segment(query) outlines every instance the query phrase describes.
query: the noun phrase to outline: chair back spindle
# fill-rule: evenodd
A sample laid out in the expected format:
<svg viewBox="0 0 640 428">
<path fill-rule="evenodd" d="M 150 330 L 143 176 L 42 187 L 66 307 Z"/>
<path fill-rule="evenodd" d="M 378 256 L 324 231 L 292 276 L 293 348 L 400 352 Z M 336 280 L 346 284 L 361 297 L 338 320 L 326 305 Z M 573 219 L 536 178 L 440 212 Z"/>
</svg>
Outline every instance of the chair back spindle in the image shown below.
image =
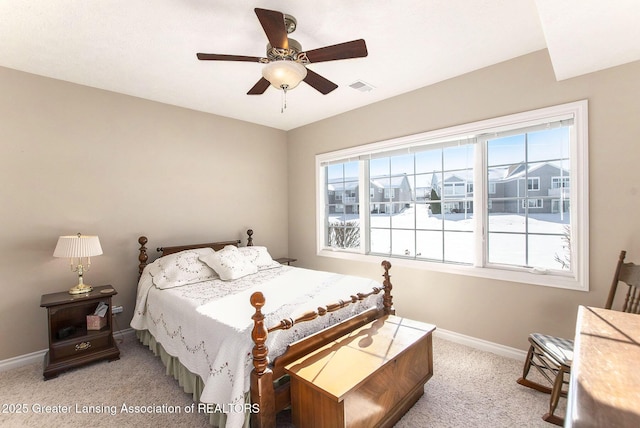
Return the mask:
<svg viewBox="0 0 640 428">
<path fill-rule="evenodd" d="M 618 278 L 620 282 L 627 284 L 628 288 L 622 309 L 622 312 L 640 314 L 640 265 L 636 265 L 633 263 L 624 263 L 621 268 L 620 274 Z"/>
<path fill-rule="evenodd" d="M 622 282 L 628 286 L 627 292 L 625 296 L 621 311 L 624 312 L 638 314 L 640 313 L 640 266 L 633 263 L 623 263 L 626 256 L 626 251 L 622 250 L 620 253 L 613 279 L 607 300 L 604 309 L 613 309 L 614 301 L 618 286 Z"/>
</svg>

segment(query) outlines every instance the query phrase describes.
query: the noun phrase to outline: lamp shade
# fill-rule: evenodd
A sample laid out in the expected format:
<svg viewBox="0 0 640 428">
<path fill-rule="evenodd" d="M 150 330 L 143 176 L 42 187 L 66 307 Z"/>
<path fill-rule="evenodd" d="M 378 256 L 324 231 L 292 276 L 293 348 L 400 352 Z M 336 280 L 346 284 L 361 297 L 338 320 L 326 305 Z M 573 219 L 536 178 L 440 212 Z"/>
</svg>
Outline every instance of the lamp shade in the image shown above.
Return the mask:
<svg viewBox="0 0 640 428">
<path fill-rule="evenodd" d="M 297 62 L 289 60 L 277 60 L 269 63 L 263 68 L 262 73 L 263 77 L 271 83 L 271 85 L 278 89 L 285 89 L 287 90 L 295 88 L 307 75 L 307 70 L 305 66 Z"/>
<path fill-rule="evenodd" d="M 71 258 L 90 257 L 103 254 L 98 236 L 84 235 L 78 234 L 71 236 L 60 236 L 56 245 L 53 256 L 56 257 Z"/>
</svg>

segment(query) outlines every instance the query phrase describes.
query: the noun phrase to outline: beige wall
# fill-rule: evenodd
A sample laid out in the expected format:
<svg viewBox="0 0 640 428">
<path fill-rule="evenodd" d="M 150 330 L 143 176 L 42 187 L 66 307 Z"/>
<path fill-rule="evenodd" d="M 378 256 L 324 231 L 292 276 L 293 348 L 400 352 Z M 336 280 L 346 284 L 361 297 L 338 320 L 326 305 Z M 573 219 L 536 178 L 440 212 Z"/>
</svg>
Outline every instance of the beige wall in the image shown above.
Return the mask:
<svg viewBox="0 0 640 428">
<path fill-rule="evenodd" d="M 77 275 L 69 271 L 68 261 L 51 257 L 58 235 L 80 233 L 99 235 L 105 255 L 95 258 L 85 281 L 94 285 L 109 283 L 117 288 L 116 304 L 124 305 L 125 311 L 118 319 L 118 329 L 128 328 L 135 299 L 137 280 L 137 236 L 147 234 L 150 257 L 160 245 L 244 238 L 247 227 L 255 229 L 255 243 L 268 245 L 275 257 L 287 255 L 287 159 L 286 134 L 282 131 L 14 71 L 0 67 L 0 360 L 47 348 L 46 310 L 39 307 L 41 294 L 65 290 L 77 282 Z"/>
<path fill-rule="evenodd" d="M 555 80 L 546 50 L 531 54 L 294 130 L 288 133 L 289 179 L 289 252 L 305 267 L 368 275 L 380 269 L 377 263 L 361 263 L 316 256 L 315 229 L 315 189 L 314 158 L 316 154 L 382 140 L 583 99 L 589 99 L 590 225 L 590 275 L 591 289 L 589 293 L 440 273 L 403 267 L 392 268 L 395 306 L 399 315 L 434 323 L 440 328 L 526 350 L 526 335 L 535 330 L 572 337 L 578 304 L 604 305 L 619 250 L 628 249 L 628 258 L 640 262 L 640 223 L 637 218 L 640 204 L 640 62 L 560 82 Z"/>
</svg>

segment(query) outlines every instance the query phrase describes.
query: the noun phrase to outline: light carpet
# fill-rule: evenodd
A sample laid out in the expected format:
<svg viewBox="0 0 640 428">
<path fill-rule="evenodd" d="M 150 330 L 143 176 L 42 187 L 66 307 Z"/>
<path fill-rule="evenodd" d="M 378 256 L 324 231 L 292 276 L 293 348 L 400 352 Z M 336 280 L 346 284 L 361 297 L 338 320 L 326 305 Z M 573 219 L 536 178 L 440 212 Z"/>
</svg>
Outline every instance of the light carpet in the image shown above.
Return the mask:
<svg viewBox="0 0 640 428">
<path fill-rule="evenodd" d="M 109 426 L 144 427 L 210 427 L 207 416 L 194 407 L 191 395 L 185 394 L 174 378 L 165 374 L 165 369 L 159 359 L 133 336 L 128 336 L 119 343 L 122 359 L 112 362 L 100 362 L 68 371 L 46 382 L 42 379 L 42 364 L 32 364 L 0 373 L 0 427 L 105 427 Z M 425 394 L 395 426 L 400 427 L 553 427 L 540 419 L 548 407 L 548 395 L 520 386 L 515 382 L 522 372 L 522 362 L 493 354 L 434 337 L 434 375 L 425 387 Z M 284 413 L 278 417 L 278 427 L 290 427 L 290 415 Z M 559 414 L 564 414 L 566 402 L 562 398 Z"/>
</svg>

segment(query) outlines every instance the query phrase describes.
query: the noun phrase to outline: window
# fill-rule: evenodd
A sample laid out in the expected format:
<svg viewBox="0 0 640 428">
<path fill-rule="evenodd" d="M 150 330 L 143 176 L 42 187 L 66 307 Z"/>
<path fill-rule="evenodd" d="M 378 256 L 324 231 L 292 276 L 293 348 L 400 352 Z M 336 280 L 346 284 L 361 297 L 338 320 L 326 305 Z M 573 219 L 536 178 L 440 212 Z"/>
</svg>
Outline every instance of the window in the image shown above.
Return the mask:
<svg viewBox="0 0 640 428">
<path fill-rule="evenodd" d="M 385 200 L 390 200 L 393 198 L 394 194 L 394 193 L 393 189 L 387 188 L 385 188 L 384 191 L 384 196 Z"/>
<path fill-rule="evenodd" d="M 570 181 L 569 177 L 552 177 L 551 188 L 552 189 L 569 188 L 570 186 Z"/>
<path fill-rule="evenodd" d="M 355 191 L 351 190 L 347 191 L 345 191 L 344 194 L 342 201 L 347 204 L 352 204 L 356 203 L 357 199 L 356 200 L 356 195 Z"/>
<path fill-rule="evenodd" d="M 523 199 L 522 202 L 522 208 L 543 208 L 544 203 L 542 199 Z"/>
<path fill-rule="evenodd" d="M 396 258 L 398 262 L 420 268 L 588 291 L 588 274 L 587 101 L 572 103 L 439 130 L 320 155 L 316 156 L 318 209 L 318 253 L 325 256 L 355 259 L 377 256 Z M 333 196 L 341 192 L 344 196 L 340 201 Z"/>
<path fill-rule="evenodd" d="M 445 183 L 444 186 L 444 195 L 463 195 L 467 192 L 472 192 L 472 190 L 465 191 L 465 182 L 460 182 L 456 183 Z M 472 184 L 468 184 L 467 186 L 472 186 Z"/>
</svg>

